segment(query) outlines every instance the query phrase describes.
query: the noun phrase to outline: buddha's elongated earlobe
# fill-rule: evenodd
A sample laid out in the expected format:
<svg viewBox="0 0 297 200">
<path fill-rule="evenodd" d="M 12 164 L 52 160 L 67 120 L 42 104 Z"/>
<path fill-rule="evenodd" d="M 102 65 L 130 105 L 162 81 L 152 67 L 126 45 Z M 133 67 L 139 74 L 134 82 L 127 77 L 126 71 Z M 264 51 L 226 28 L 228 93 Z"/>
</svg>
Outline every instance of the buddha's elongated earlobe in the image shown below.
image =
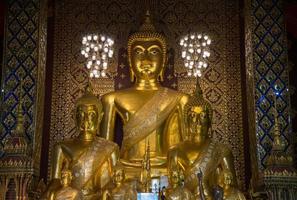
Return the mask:
<svg viewBox="0 0 297 200">
<path fill-rule="evenodd" d="M 159 75 L 159 79 L 162 83 L 164 80 L 164 69 L 162 69 Z"/>
<path fill-rule="evenodd" d="M 165 57 L 165 61 L 162 63 L 163 65 L 162 69 L 158 77 L 161 82 L 163 82 L 164 81 L 165 69 L 168 62 L 169 56 L 168 57 L 168 53 L 167 51 L 166 56 L 164 53 Z"/>
<path fill-rule="evenodd" d="M 133 70 L 130 69 L 130 81 L 133 82 L 134 82 L 135 78 L 135 76 Z"/>
</svg>

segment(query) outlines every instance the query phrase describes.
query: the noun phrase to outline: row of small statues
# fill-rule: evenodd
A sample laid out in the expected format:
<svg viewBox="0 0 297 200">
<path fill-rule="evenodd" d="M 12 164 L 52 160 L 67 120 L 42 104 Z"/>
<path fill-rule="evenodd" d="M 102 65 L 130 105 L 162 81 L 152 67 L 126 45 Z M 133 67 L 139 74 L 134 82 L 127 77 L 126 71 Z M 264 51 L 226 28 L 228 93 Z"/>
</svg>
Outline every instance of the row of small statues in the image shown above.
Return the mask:
<svg viewBox="0 0 297 200">
<path fill-rule="evenodd" d="M 199 194 L 194 195 L 188 188 L 184 187 L 183 178 L 184 180 L 184 175 L 182 171 L 178 169 L 172 169 L 169 174 L 169 182 L 170 184 L 168 188 L 164 186 L 161 191 L 159 187 L 158 198 L 161 200 L 192 200 L 196 199 L 207 200 L 203 192 L 202 179 L 202 174 L 200 171 L 197 175 L 198 180 L 200 183 Z M 144 191 L 143 188 L 137 188 L 137 183 L 136 185 L 130 182 L 125 182 L 125 172 L 124 167 L 119 163 L 113 170 L 113 177 L 112 182 L 103 192 L 101 196 L 101 200 L 136 200 L 138 192 L 151 192 L 146 190 Z M 67 199 L 76 200 L 80 200 L 84 199 L 83 194 L 78 190 L 71 186 L 71 182 L 73 178 L 71 171 L 67 169 L 63 169 L 61 173 L 61 187 L 54 193 L 52 193 L 51 199 L 58 200 L 63 200 Z M 245 199 L 243 195 L 232 185 L 232 173 L 225 173 L 223 178 L 224 188 L 218 186 L 213 189 L 213 194 L 214 200 L 233 199 Z"/>
<path fill-rule="evenodd" d="M 232 153 L 226 146 L 211 139 L 212 108 L 204 98 L 198 83 L 195 91 L 191 96 L 162 86 L 167 58 L 167 48 L 165 36 L 156 31 L 150 20 L 148 13 L 139 31 L 129 36 L 127 49 L 131 82 L 135 84 L 130 88 L 112 92 L 105 95 L 99 100 L 88 87 L 85 94 L 77 100 L 75 110 L 75 120 L 78 133 L 78 138 L 61 142 L 55 145 L 51 158 L 51 179 L 42 199 L 59 199 L 70 200 L 77 196 L 82 199 L 92 200 L 105 198 L 118 199 L 136 199 L 135 190 L 149 192 L 150 179 L 162 176 L 169 176 L 170 184 L 165 196 L 169 199 L 214 199 L 213 190 L 218 187 L 223 188 L 223 199 L 245 199 L 241 192 L 237 189 L 237 183 Z M 115 123 L 118 115 L 123 123 L 123 137 L 120 147 L 114 142 L 118 135 Z M 184 186 L 181 186 L 179 173 L 183 173 Z M 113 179 L 115 184 L 114 189 L 109 189 Z M 203 176 L 197 179 L 197 174 L 201 172 Z M 117 170 L 120 165 L 123 170 Z M 133 188 L 127 190 L 128 186 Z"/>
</svg>

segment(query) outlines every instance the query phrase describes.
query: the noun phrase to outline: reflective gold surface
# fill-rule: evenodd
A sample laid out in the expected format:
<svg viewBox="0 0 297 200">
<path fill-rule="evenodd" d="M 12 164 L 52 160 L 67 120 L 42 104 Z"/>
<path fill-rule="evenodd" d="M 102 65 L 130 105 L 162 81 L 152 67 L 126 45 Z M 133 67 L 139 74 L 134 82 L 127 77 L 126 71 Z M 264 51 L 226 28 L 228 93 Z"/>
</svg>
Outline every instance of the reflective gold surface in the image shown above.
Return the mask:
<svg viewBox="0 0 297 200">
<path fill-rule="evenodd" d="M 209 130 L 211 126 L 212 113 L 212 109 L 209 103 L 204 100 L 202 96 L 202 92 L 198 80 L 195 93 L 190 99 L 187 105 L 186 104 L 185 115 L 188 135 L 188 139 L 170 150 L 168 154 L 168 169 L 179 167 L 185 172 L 185 186 L 191 190 L 195 194 L 196 198 L 199 198 L 199 185 L 197 177 L 197 173 L 201 170 L 203 174 L 202 181 L 203 191 L 206 199 L 213 199 L 213 188 L 218 185 L 218 176 L 222 175 L 224 171 L 228 171 L 233 175 L 231 176 L 236 177 L 235 172 L 232 153 L 229 149 L 222 144 L 212 141 L 209 135 Z M 234 187 L 237 187 L 236 179 L 234 178 Z"/>
<path fill-rule="evenodd" d="M 143 156 L 145 153 L 145 146 L 146 140 L 150 145 L 150 160 L 152 168 L 152 176 L 157 176 L 166 172 L 166 157 L 168 149 L 183 140 L 184 127 L 182 121 L 182 114 L 184 106 L 188 99 L 187 95 L 162 87 L 158 78 L 162 79 L 162 75 L 167 57 L 166 52 L 166 45 L 164 37 L 160 34 L 156 32 L 147 15 L 145 22 L 140 29 L 140 31 L 133 34 L 129 37 L 128 46 L 128 59 L 130 63 L 131 77 L 135 81 L 133 87 L 104 95 L 102 99 L 104 110 L 103 122 L 101 128 L 102 136 L 107 139 L 113 141 L 115 137 L 114 129 L 115 119 L 117 113 L 121 118 L 124 125 L 124 133 L 121 151 L 121 162 L 127 169 L 127 178 L 139 176 Z"/>
<path fill-rule="evenodd" d="M 195 199 L 192 193 L 187 188 L 182 186 L 182 177 L 183 175 L 181 171 L 175 168 L 173 169 L 171 169 L 169 173 L 169 177 L 170 187 L 166 190 L 166 194 L 165 195 L 167 200 L 193 200 Z"/>
<path fill-rule="evenodd" d="M 71 186 L 81 192 L 84 199 L 98 199 L 101 194 L 101 188 L 105 187 L 109 181 L 112 173 L 112 169 L 115 165 L 118 158 L 118 148 L 116 144 L 105 139 L 96 137 L 102 115 L 102 105 L 98 99 L 92 94 L 90 88 L 87 87 L 85 95 L 78 99 L 76 103 L 76 110 L 75 114 L 77 128 L 79 132 L 79 136 L 74 139 L 58 143 L 55 148 L 51 165 L 52 165 L 52 178 L 46 192 L 43 197 L 45 199 L 51 199 L 61 186 L 60 180 L 62 169 L 66 167 L 70 170 L 73 175 L 73 178 L 71 182 Z M 63 193 L 64 197 L 71 196 L 72 191 L 66 191 Z"/>
</svg>

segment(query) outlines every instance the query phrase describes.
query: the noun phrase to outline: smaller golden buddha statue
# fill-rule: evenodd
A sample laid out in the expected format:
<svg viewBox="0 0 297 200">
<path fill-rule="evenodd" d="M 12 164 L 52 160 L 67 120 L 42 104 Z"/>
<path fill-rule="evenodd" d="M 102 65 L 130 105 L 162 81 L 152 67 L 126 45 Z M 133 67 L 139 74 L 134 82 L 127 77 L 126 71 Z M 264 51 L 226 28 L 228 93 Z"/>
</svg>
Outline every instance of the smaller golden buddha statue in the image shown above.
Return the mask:
<svg viewBox="0 0 297 200">
<path fill-rule="evenodd" d="M 223 189 L 224 196 L 223 199 L 226 200 L 244 200 L 246 199 L 241 191 L 240 191 L 235 187 L 234 186 L 234 177 L 232 173 L 230 171 L 226 170 L 221 173 L 220 175 L 222 180 L 220 180 L 218 181 L 222 183 L 220 184 Z"/>
<path fill-rule="evenodd" d="M 166 190 L 165 195 L 166 199 L 169 200 L 194 200 L 194 197 L 192 193 L 185 187 L 182 184 L 183 172 L 178 169 L 171 169 L 170 173 L 169 171 L 169 175 L 170 187 Z"/>
<path fill-rule="evenodd" d="M 75 112 L 76 126 L 79 133 L 77 138 L 61 142 L 55 145 L 54 151 L 52 157 L 51 170 L 51 180 L 46 191 L 42 197 L 42 199 L 51 200 L 54 195 L 61 187 L 61 183 L 60 179 L 63 167 L 66 165 L 73 175 L 73 178 L 71 182 L 71 186 L 81 192 L 83 200 L 93 200 L 98 199 L 101 195 L 101 189 L 105 187 L 112 177 L 112 170 L 118 159 L 119 150 L 116 144 L 107 140 L 96 136 L 103 113 L 102 112 L 102 105 L 98 98 L 92 94 L 90 86 L 88 84 L 84 95 L 78 99 L 75 105 Z M 64 192 L 65 196 L 71 195 L 71 192 Z"/>
<path fill-rule="evenodd" d="M 67 169 L 63 169 L 61 173 L 61 182 L 62 188 L 56 191 L 53 198 L 55 200 L 66 200 L 64 199 L 71 200 L 81 200 L 82 198 L 80 192 L 76 189 L 72 187 L 71 188 L 72 175 L 71 171 Z"/>
<path fill-rule="evenodd" d="M 110 188 L 105 190 L 103 194 L 102 200 L 136 200 L 137 198 L 137 192 L 135 188 L 134 188 L 132 184 L 125 183 L 125 173 L 124 168 L 118 161 L 118 163 L 114 169 L 113 176 L 113 180 L 114 186 L 113 186 Z"/>
<path fill-rule="evenodd" d="M 185 107 L 185 116 L 188 136 L 186 141 L 180 143 L 169 151 L 168 156 L 168 168 L 179 167 L 185 172 L 185 186 L 190 189 L 193 194 L 200 200 L 202 195 L 206 199 L 213 199 L 213 188 L 218 185 L 217 181 L 217 177 L 221 174 L 223 170 L 227 170 L 235 177 L 235 172 L 232 153 L 226 146 L 213 140 L 209 136 L 209 132 L 211 125 L 212 113 L 212 109 L 209 103 L 203 98 L 201 89 L 198 80 L 197 82 L 195 94 L 190 97 L 189 101 Z M 203 176 L 199 181 L 196 174 L 203 173 Z M 234 178 L 234 187 L 238 186 Z M 203 190 L 199 188 L 203 186 Z M 201 190 L 204 194 L 200 194 Z"/>
</svg>

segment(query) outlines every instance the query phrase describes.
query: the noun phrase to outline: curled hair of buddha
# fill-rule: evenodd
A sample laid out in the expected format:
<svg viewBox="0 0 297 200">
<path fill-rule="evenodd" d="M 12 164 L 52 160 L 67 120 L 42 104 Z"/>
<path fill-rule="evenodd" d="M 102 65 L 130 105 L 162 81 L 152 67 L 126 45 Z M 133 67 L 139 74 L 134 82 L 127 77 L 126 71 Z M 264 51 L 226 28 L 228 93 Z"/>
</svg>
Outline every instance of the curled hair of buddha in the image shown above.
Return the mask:
<svg viewBox="0 0 297 200">
<path fill-rule="evenodd" d="M 93 93 L 92 87 L 91 87 L 90 83 L 88 83 L 85 88 L 85 92 L 84 92 L 83 96 L 78 99 L 77 100 L 75 104 L 75 108 L 76 108 L 81 105 L 95 105 L 98 110 L 98 112 L 101 112 L 102 108 L 103 107 L 101 102 Z"/>
<path fill-rule="evenodd" d="M 128 46 L 127 44 L 128 55 L 130 66 L 131 64 L 131 56 L 132 52 L 131 48 L 133 43 L 137 41 L 150 41 L 154 40 L 158 41 L 161 45 L 162 50 L 164 59 L 163 60 L 162 67 L 164 70 L 166 59 L 167 47 L 167 43 L 164 35 L 156 31 L 156 30 L 150 19 L 150 15 L 149 11 L 147 11 L 145 17 L 144 23 L 141 26 L 137 32 L 131 34 L 128 39 Z"/>
<path fill-rule="evenodd" d="M 211 123 L 212 119 L 212 115 L 213 111 L 211 106 L 203 97 L 203 95 L 201 87 L 199 83 L 198 77 L 197 79 L 196 88 L 192 95 L 191 95 L 189 100 L 185 106 L 184 113 L 185 118 L 187 118 L 188 113 L 195 108 L 198 107 L 202 108 L 206 113 L 209 117 Z"/>
</svg>

